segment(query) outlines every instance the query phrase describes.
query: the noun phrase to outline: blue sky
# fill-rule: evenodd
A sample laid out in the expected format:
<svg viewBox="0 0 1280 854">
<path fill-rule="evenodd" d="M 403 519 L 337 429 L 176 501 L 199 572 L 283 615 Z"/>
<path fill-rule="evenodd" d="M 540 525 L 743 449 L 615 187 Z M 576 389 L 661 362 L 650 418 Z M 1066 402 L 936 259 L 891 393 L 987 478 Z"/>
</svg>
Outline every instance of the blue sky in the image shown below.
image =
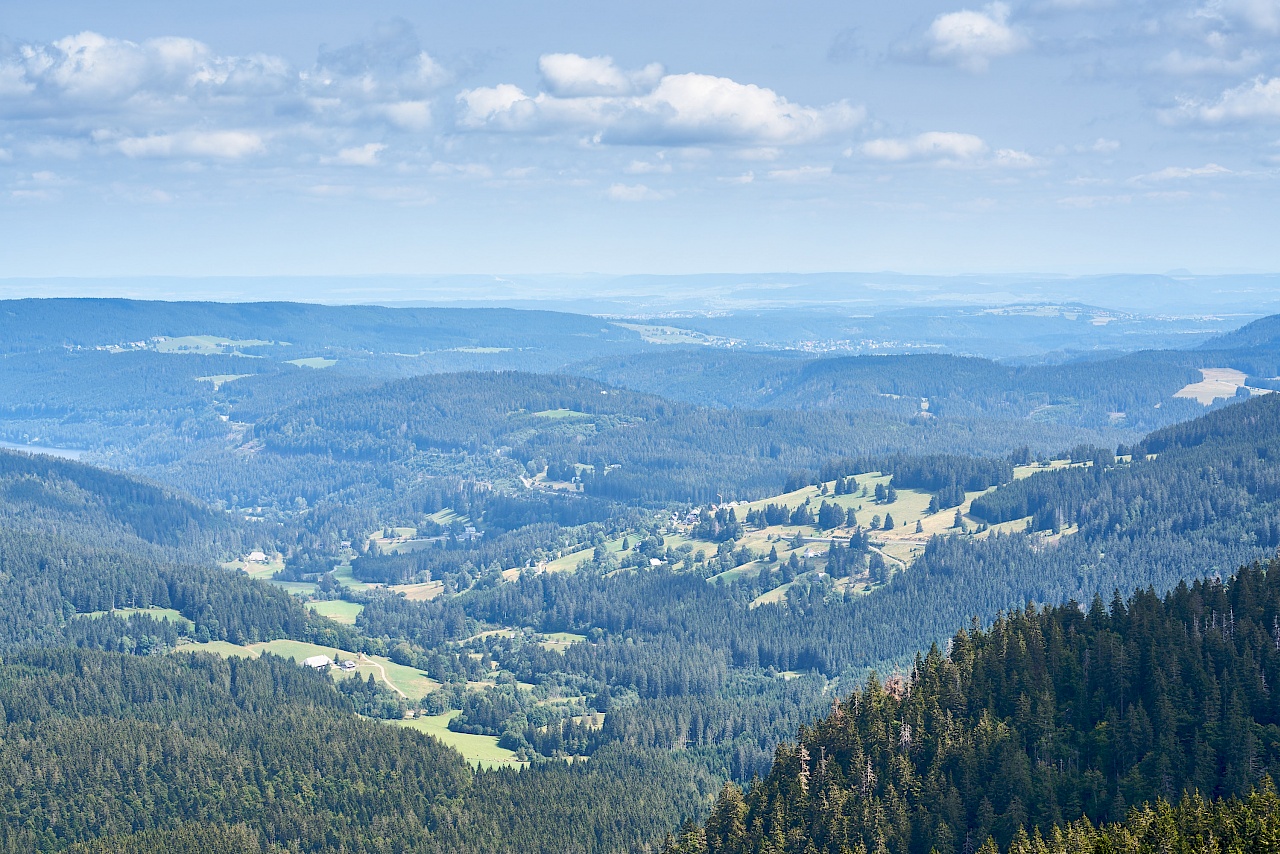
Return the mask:
<svg viewBox="0 0 1280 854">
<path fill-rule="evenodd" d="M 0 277 L 60 276 L 892 270 L 923 272 L 1279 271 L 1277 177 L 1280 166 L 1280 0 L 941 2 L 894 4 L 809 2 L 483 3 L 385 2 L 5 2 L 0 33 Z"/>
</svg>

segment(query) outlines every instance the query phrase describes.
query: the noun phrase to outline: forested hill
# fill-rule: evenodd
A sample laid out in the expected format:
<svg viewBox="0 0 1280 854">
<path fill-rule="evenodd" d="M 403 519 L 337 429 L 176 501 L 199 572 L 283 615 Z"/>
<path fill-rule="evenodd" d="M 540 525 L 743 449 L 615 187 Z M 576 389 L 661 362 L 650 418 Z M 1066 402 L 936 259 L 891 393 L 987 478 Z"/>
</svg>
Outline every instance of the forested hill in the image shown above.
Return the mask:
<svg viewBox="0 0 1280 854">
<path fill-rule="evenodd" d="M 872 410 L 922 418 L 1024 419 L 1095 429 L 1115 429 L 1144 432 L 1202 414 L 1202 404 L 1175 395 L 1187 385 L 1201 381 L 1201 368 L 1234 368 L 1251 378 L 1271 378 L 1280 374 L 1280 349 L 1265 344 L 1236 346 L 1223 338 L 1223 346 L 1194 351 L 1149 351 L 1059 364 L 1016 367 L 980 358 L 933 354 L 898 356 L 806 357 L 797 354 L 755 354 L 710 350 L 669 350 L 602 357 L 573 368 L 575 372 L 614 385 L 680 400 L 730 408 Z"/>
<path fill-rule="evenodd" d="M 250 393 L 230 410 L 232 419 L 255 423 L 253 435 L 270 453 L 359 461 L 400 462 L 419 452 L 464 452 L 489 461 L 513 480 L 532 461 L 558 468 L 588 466 L 583 489 L 590 495 L 633 502 L 714 501 L 719 494 L 726 498 L 760 497 L 778 491 L 792 471 L 818 467 L 832 458 L 883 455 L 894 452 L 924 453 L 941 448 L 1004 456 L 1022 445 L 1059 448 L 1098 438 L 1099 433 L 1018 418 L 920 418 L 889 412 L 711 409 L 611 387 L 585 378 L 519 372 L 472 372 L 417 377 L 325 396 L 307 396 L 291 404 Z"/>
<path fill-rule="evenodd" d="M 633 850 L 695 812 L 703 802 L 706 779 L 674 758 L 656 753 L 606 751 L 588 763 L 552 762 L 532 770 L 473 773 L 461 756 L 421 733 L 357 716 L 347 694 L 335 690 L 329 679 L 279 657 L 226 661 L 210 655 L 124 656 L 77 649 L 6 654 L 0 673 L 0 850 L 30 852 L 236 852 L 339 854 L 527 852 L 545 854 L 570 850 L 589 854 Z"/>
<path fill-rule="evenodd" d="M 1200 348 L 1207 350 L 1226 350 L 1263 347 L 1280 347 L 1280 315 L 1271 315 L 1252 322 L 1234 331 L 1214 338 L 1204 343 Z"/>
<path fill-rule="evenodd" d="M 687 828 L 671 854 L 883 851 L 895 854 L 953 854 L 974 850 L 990 838 L 1003 850 L 1032 851 L 1027 832 L 1051 839 L 1063 824 L 1085 817 L 1091 822 L 1121 822 L 1133 806 L 1196 791 L 1206 797 L 1246 796 L 1280 769 L 1280 568 L 1246 567 L 1227 582 L 1206 581 L 1180 586 L 1162 599 L 1149 590 L 1124 600 L 1014 612 L 985 631 L 958 632 L 946 658 L 936 648 L 918 658 L 908 679 L 870 682 L 815 725 L 801 730 L 798 744 L 779 748 L 770 774 L 744 794 L 731 784 L 722 791 L 702 832 Z M 1228 828 L 1212 816 L 1247 815 L 1239 805 L 1209 811 L 1191 802 L 1179 814 L 1162 807 L 1164 847 L 1097 850 L 1274 850 L 1278 825 L 1273 792 L 1253 802 L 1253 824 Z M 1236 848 L 1183 847 L 1215 825 L 1237 840 Z M 1138 833 L 1152 822 L 1140 813 L 1133 818 Z M 1070 850 L 1095 850 L 1092 842 Z"/>
<path fill-rule="evenodd" d="M 25 299 L 0 302 L 0 352 L 24 352 L 71 347 L 87 348 L 149 340 L 155 337 L 214 336 L 254 344 L 287 343 L 296 349 L 331 346 L 352 350 L 417 353 L 424 349 L 480 346 L 541 349 L 552 339 L 594 339 L 611 342 L 641 342 L 637 333 L 588 316 L 555 312 L 502 309 L 394 308 L 375 306 L 332 306 L 285 302 L 235 303 L 143 301 L 120 299 Z"/>
<path fill-rule="evenodd" d="M 188 633 L 195 638 L 247 642 L 285 637 L 305 638 L 325 629 L 284 591 L 251 580 L 241 572 L 218 568 L 213 564 L 248 547 L 268 544 L 268 533 L 170 491 L 123 475 L 72 462 L 0 451 L 0 603 L 0 648 L 69 644 L 144 653 L 176 646 L 179 625 L 149 613 L 148 608 L 174 609 L 191 624 Z"/>
<path fill-rule="evenodd" d="M 115 472 L 53 457 L 0 450 L 0 519 L 9 527 L 39 528 L 86 543 L 138 546 L 137 540 L 162 548 L 166 555 L 213 560 L 241 554 L 247 545 L 266 545 L 265 533 L 256 533 L 226 513 L 212 509 L 174 491 Z"/>
</svg>

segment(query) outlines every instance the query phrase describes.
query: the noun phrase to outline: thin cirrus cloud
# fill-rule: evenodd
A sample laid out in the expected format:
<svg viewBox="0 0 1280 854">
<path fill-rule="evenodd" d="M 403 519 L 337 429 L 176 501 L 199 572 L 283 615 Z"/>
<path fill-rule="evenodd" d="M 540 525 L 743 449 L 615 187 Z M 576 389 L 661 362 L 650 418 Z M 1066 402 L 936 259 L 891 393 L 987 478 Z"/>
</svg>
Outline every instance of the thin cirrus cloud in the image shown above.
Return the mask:
<svg viewBox="0 0 1280 854">
<path fill-rule="evenodd" d="M 1214 178 L 1234 174 L 1231 170 L 1216 163 L 1208 163 L 1200 167 L 1169 167 L 1147 174 L 1136 176 L 1129 181 L 1132 183 L 1155 183 L 1191 179 Z"/>
<path fill-rule="evenodd" d="M 657 201 L 666 198 L 666 194 L 642 184 L 629 185 L 620 183 L 615 183 L 610 186 L 607 192 L 607 197 L 613 201 L 626 202 L 634 202 Z"/>
<path fill-rule="evenodd" d="M 1002 2 L 993 2 L 979 10 L 965 10 L 939 15 L 931 24 L 926 35 L 926 48 L 929 58 L 936 62 L 954 64 L 973 73 L 986 71 L 992 59 L 1020 52 L 1030 45 L 1028 37 L 1019 29 L 1009 24 L 1010 7 Z"/>
<path fill-rule="evenodd" d="M 448 79 L 447 73 L 419 46 L 408 24 L 385 25 L 367 41 L 319 54 L 314 66 L 298 69 L 285 60 L 271 55 L 223 56 L 196 39 L 169 36 L 136 42 L 86 31 L 49 42 L 11 45 L 0 51 L 0 116 L 13 139 L 64 139 L 76 144 L 90 143 L 132 157 L 177 157 L 231 160 L 268 153 L 267 141 L 329 137 L 375 126 L 392 133 L 422 131 L 431 124 L 430 98 Z M 376 152 L 363 151 L 348 157 L 376 158 Z"/>
<path fill-rule="evenodd" d="M 865 111 L 844 101 L 822 107 L 797 105 L 770 89 L 721 77 L 697 73 L 665 74 L 654 64 L 632 73 L 619 68 L 610 57 L 583 57 L 571 54 L 544 55 L 540 64 L 545 90 L 531 95 L 511 83 L 465 90 L 458 96 L 460 125 L 468 129 L 512 133 L 554 134 L 563 132 L 586 134 L 604 143 L 652 145 L 742 144 L 747 145 L 789 145 L 816 141 L 855 127 L 864 119 Z"/>
</svg>

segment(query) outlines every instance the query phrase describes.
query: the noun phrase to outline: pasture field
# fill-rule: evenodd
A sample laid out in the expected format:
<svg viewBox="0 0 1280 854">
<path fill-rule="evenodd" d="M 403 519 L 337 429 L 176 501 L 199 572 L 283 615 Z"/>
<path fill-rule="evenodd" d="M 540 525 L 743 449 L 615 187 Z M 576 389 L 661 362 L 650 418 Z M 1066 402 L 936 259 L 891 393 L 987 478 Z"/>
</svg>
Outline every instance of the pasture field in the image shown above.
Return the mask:
<svg viewBox="0 0 1280 854">
<path fill-rule="evenodd" d="M 585 642 L 587 639 L 585 635 L 566 632 L 555 632 L 542 635 L 539 643 L 544 649 L 564 652 L 571 644 L 579 642 Z"/>
<path fill-rule="evenodd" d="M 500 767 L 524 767 L 528 764 L 519 760 L 513 752 L 498 746 L 498 738 L 493 736 L 476 735 L 454 732 L 448 729 L 448 722 L 461 713 L 455 710 L 441 715 L 417 717 L 406 720 L 392 721 L 388 723 L 425 733 L 457 751 L 470 763 L 486 769 Z"/>
<path fill-rule="evenodd" d="M 443 593 L 443 581 L 431 581 L 417 584 L 389 585 L 387 589 L 403 594 L 409 601 L 425 601 L 435 598 Z"/>
<path fill-rule="evenodd" d="M 673 326 L 615 322 L 614 325 L 637 332 L 646 343 L 657 344 L 686 345 L 692 344 L 701 345 L 724 345 L 734 343 L 731 339 Z"/>
<path fill-rule="evenodd" d="M 309 657 L 323 655 L 332 660 L 336 654 L 342 660 L 357 660 L 357 669 L 351 673 L 331 670 L 330 675 L 337 679 L 359 676 L 364 679 L 371 672 L 377 679 L 415 703 L 427 694 L 439 688 L 440 684 L 422 672 L 408 666 L 397 664 L 382 656 L 361 656 L 357 653 L 305 642 L 284 639 L 239 646 L 225 642 L 213 642 L 202 644 L 189 644 L 179 647 L 179 651 L 207 651 L 226 656 L 233 655 L 256 657 L 267 652 L 300 662 Z"/>
<path fill-rule="evenodd" d="M 342 600 L 322 600 L 310 603 L 308 607 L 317 614 L 329 618 L 335 622 L 347 625 L 355 625 L 356 617 L 364 610 L 364 604 L 349 602 Z"/>
<path fill-rule="evenodd" d="M 1269 393 L 1269 389 L 1256 389 L 1246 385 L 1246 375 L 1239 370 L 1228 368 L 1201 368 L 1202 381 L 1190 384 L 1175 393 L 1174 397 L 1192 399 L 1208 407 L 1217 399 L 1234 397 L 1241 388 L 1245 388 L 1253 395 Z"/>
<path fill-rule="evenodd" d="M 589 414 L 574 410 L 568 409 L 555 409 L 536 412 L 531 414 L 536 417 L 555 420 L 559 420 L 577 418 L 591 418 Z"/>
<path fill-rule="evenodd" d="M 195 381 L 202 382 L 207 382 L 211 383 L 216 393 L 224 384 L 253 375 L 249 374 L 224 374 L 222 375 L 216 375 L 197 377 Z"/>
<path fill-rule="evenodd" d="M 352 569 L 349 563 L 337 565 L 334 570 L 334 578 L 341 584 L 349 589 L 357 591 L 364 591 L 370 589 L 371 585 L 353 578 Z"/>
<path fill-rule="evenodd" d="M 230 350 L 234 354 L 235 348 L 270 346 L 277 342 L 253 339 L 235 340 L 213 335 L 195 335 L 189 336 L 168 337 L 154 342 L 155 350 L 164 353 L 179 353 L 208 355 L 225 354 Z"/>
<path fill-rule="evenodd" d="M 165 620 L 189 628 L 193 626 L 192 622 L 175 609 L 167 608 L 149 607 L 151 608 L 118 608 L 111 611 L 101 611 L 89 612 L 81 616 L 96 618 L 111 614 L 126 620 L 133 614 L 143 614 L 159 620 Z"/>
<path fill-rule="evenodd" d="M 330 367 L 337 364 L 337 360 L 323 357 L 310 357 L 291 360 L 286 363 L 301 367 L 316 369 L 322 369 Z"/>
</svg>

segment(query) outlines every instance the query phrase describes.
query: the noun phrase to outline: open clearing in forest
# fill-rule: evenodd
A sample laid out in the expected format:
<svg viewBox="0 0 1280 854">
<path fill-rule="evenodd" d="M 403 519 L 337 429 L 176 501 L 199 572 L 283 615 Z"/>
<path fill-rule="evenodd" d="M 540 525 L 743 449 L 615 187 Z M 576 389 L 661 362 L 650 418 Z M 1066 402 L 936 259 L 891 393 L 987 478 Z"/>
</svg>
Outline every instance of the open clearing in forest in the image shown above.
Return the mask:
<svg viewBox="0 0 1280 854">
<path fill-rule="evenodd" d="M 732 343 L 732 339 L 711 335 L 696 331 L 672 326 L 617 322 L 612 324 L 638 333 L 646 343 L 657 344 L 686 345 L 690 344 L 705 345 L 724 345 Z"/>
<path fill-rule="evenodd" d="M 557 420 L 577 418 L 588 418 L 593 417 L 588 414 L 580 411 L 568 409 L 553 409 L 531 413 L 536 417 Z"/>
<path fill-rule="evenodd" d="M 309 657 L 323 655 L 332 660 L 336 654 L 342 660 L 355 660 L 358 666 L 353 673 L 330 669 L 330 674 L 336 679 L 350 678 L 354 675 L 365 679 L 370 674 L 413 702 L 438 689 L 440 684 L 417 669 L 396 663 L 382 656 L 365 656 L 349 651 L 294 640 L 276 640 L 268 642 L 249 644 L 241 646 L 225 642 L 213 642 L 202 644 L 189 644 L 179 647 L 178 651 L 206 651 L 225 656 L 257 657 L 267 652 L 300 662 Z"/>
<path fill-rule="evenodd" d="M 208 355 L 225 354 L 230 351 L 233 355 L 242 355 L 235 352 L 237 348 L 271 346 L 277 342 L 255 339 L 235 340 L 213 335 L 194 335 L 188 336 L 169 337 L 153 342 L 156 350 L 163 353 L 179 353 Z"/>
<path fill-rule="evenodd" d="M 94 618 L 98 618 L 109 614 L 127 620 L 131 615 L 138 614 L 145 615 L 158 620 L 165 620 L 180 626 L 185 626 L 189 628 L 194 624 L 190 620 L 175 609 L 169 608 L 149 607 L 151 608 L 118 608 L 111 611 L 100 611 L 90 612 L 80 615 Z"/>
<path fill-rule="evenodd" d="M 323 357 L 310 357 L 291 360 L 286 363 L 301 367 L 316 369 L 322 369 L 330 367 L 337 364 L 337 360 Z"/>
<path fill-rule="evenodd" d="M 1228 368 L 1201 368 L 1202 380 L 1188 385 L 1175 393 L 1175 397 L 1193 399 L 1205 406 L 1209 406 L 1217 399 L 1234 397 L 1240 388 L 1246 388 L 1254 395 L 1269 393 L 1268 389 L 1257 389 L 1246 386 L 1246 375 L 1239 370 Z"/>
<path fill-rule="evenodd" d="M 461 713 L 456 710 L 440 715 L 416 717 L 412 719 L 392 721 L 388 723 L 428 734 L 457 751 L 471 764 L 484 768 L 507 767 L 523 767 L 528 764 L 518 759 L 515 753 L 498 746 L 498 738 L 493 736 L 477 735 L 454 732 L 448 729 L 449 721 Z"/>
<path fill-rule="evenodd" d="M 212 384 L 215 392 L 219 390 L 224 384 L 253 375 L 249 374 L 224 374 L 222 375 L 216 375 L 197 377 L 195 381 L 202 382 L 208 382 Z"/>
<path fill-rule="evenodd" d="M 309 603 L 308 607 L 314 612 L 321 616 L 327 617 L 335 622 L 346 625 L 354 625 L 357 617 L 364 609 L 364 604 L 349 602 L 342 600 L 320 600 Z"/>
<path fill-rule="evenodd" d="M 401 594 L 410 601 L 426 601 L 434 598 L 442 594 L 444 589 L 443 582 L 439 581 L 430 581 L 416 584 L 389 585 L 387 589 Z"/>
<path fill-rule="evenodd" d="M 584 635 L 566 632 L 554 632 L 542 635 L 539 643 L 544 649 L 557 651 L 563 653 L 572 643 L 585 642 L 588 638 Z"/>
</svg>

